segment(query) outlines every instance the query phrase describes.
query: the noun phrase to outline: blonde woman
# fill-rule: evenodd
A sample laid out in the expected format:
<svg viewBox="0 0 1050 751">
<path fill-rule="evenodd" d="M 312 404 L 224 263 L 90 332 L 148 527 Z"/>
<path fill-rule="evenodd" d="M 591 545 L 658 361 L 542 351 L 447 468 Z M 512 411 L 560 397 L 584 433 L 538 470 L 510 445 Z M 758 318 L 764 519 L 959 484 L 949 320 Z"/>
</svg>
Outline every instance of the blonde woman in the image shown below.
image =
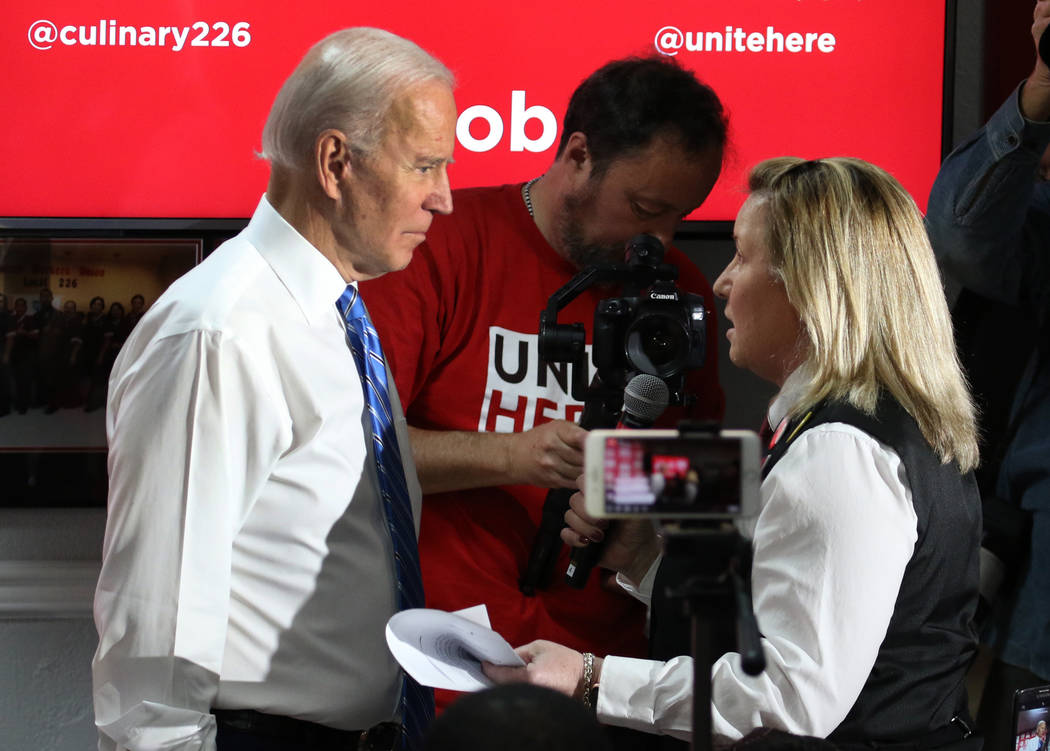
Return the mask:
<svg viewBox="0 0 1050 751">
<path fill-rule="evenodd" d="M 828 738 L 840 745 L 907 742 L 930 748 L 962 740 L 967 733 L 964 676 L 977 646 L 971 622 L 976 605 L 979 501 L 971 472 L 977 460 L 973 407 L 956 358 L 949 315 L 919 210 L 903 188 L 883 170 L 859 160 L 839 158 L 810 161 L 781 157 L 756 167 L 733 231 L 737 252 L 714 286 L 726 302 L 731 360 L 781 388 L 767 415 L 777 437 L 764 467 L 761 511 L 754 528 L 753 598 L 768 668 L 757 678 L 743 674 L 737 653 L 723 654 L 712 669 L 712 730 L 717 744 L 734 741 L 761 727 Z M 584 656 L 548 641 L 521 647 L 527 668 L 487 668 L 496 680 L 528 680 L 592 699 L 602 722 L 688 738 L 691 730 L 692 661 L 684 656 L 665 662 Z M 562 537 L 575 546 L 608 536 L 602 564 L 620 572 L 624 586 L 645 599 L 660 575 L 656 540 L 639 525 L 607 526 L 586 516 L 577 495 Z"/>
</svg>

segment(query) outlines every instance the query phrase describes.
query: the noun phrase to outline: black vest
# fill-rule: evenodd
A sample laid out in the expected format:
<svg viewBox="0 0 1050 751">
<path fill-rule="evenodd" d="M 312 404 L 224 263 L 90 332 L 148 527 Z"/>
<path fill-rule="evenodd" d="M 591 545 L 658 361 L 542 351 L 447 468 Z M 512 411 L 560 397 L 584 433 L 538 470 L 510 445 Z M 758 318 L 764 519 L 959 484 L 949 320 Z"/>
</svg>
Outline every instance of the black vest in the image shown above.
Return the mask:
<svg viewBox="0 0 1050 751">
<path fill-rule="evenodd" d="M 972 473 L 960 474 L 956 464 L 942 465 L 913 420 L 893 399 L 882 399 L 873 418 L 846 404 L 819 405 L 793 435 L 797 423 L 788 426 L 782 439 L 771 452 L 762 472 L 765 477 L 803 431 L 821 424 L 834 422 L 852 425 L 894 449 L 903 462 L 917 520 L 917 541 L 903 578 L 886 635 L 869 678 L 845 720 L 827 737 L 838 744 L 913 741 L 948 724 L 957 714 L 967 717 L 964 679 L 977 647 L 973 619 L 977 602 L 980 501 Z M 653 656 L 665 659 L 688 651 L 686 623 L 679 616 L 678 605 L 662 598 L 664 587 L 684 574 L 662 565 L 654 589 L 653 618 Z"/>
</svg>

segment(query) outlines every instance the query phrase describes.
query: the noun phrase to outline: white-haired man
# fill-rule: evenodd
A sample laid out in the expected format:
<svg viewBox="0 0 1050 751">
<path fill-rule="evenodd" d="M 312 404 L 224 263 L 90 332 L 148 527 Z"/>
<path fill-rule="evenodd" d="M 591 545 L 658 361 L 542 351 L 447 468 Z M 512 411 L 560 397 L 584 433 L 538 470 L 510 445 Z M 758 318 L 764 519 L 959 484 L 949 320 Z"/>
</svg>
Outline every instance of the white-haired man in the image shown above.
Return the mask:
<svg viewBox="0 0 1050 751">
<path fill-rule="evenodd" d="M 1019 751 L 1046 751 L 1047 745 L 1047 722 L 1041 719 L 1037 724 L 1035 730 L 1035 735 L 1028 738 L 1020 745 Z"/>
<path fill-rule="evenodd" d="M 108 420 L 110 486 L 109 513 L 95 612 L 100 642 L 93 666 L 95 707 L 101 749 L 353 749 L 366 732 L 368 748 L 414 747 L 432 708 L 432 693 L 406 680 L 384 644 L 384 623 L 397 609 L 422 603 L 415 536 L 420 493 L 408 449 L 400 405 L 355 283 L 406 267 L 434 216 L 452 211 L 446 168 L 452 156 L 456 115 L 449 70 L 413 43 L 377 29 L 347 29 L 325 38 L 310 50 L 279 91 L 263 133 L 263 155 L 272 164 L 269 186 L 247 228 L 177 282 L 151 307 L 124 346 L 110 381 Z"/>
</svg>

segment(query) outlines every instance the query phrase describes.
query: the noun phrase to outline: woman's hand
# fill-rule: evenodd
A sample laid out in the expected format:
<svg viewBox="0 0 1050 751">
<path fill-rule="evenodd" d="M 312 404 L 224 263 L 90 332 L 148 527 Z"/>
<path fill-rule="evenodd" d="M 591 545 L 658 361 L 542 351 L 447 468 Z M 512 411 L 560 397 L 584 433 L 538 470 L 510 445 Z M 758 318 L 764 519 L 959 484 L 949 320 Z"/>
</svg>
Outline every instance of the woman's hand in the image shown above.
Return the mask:
<svg viewBox="0 0 1050 751">
<path fill-rule="evenodd" d="M 570 498 L 570 507 L 565 516 L 566 527 L 561 530 L 561 539 L 572 547 L 583 547 L 592 543 L 605 542 L 601 557 L 598 562 L 599 566 L 622 573 L 635 584 L 639 582 L 659 554 L 660 545 L 653 525 L 649 519 L 620 519 L 611 524 L 609 519 L 598 519 L 586 514 L 585 498 L 582 492 L 577 492 Z M 582 475 L 579 482 L 583 482 Z"/>
<path fill-rule="evenodd" d="M 514 650 L 527 664 L 523 667 L 499 666 L 486 662 L 481 663 L 484 674 L 498 684 L 524 682 L 549 688 L 578 699 L 582 698 L 584 689 L 583 682 L 583 654 L 566 647 L 546 640 L 537 640 Z M 597 683 L 600 675 L 602 660 L 596 657 L 591 683 Z"/>
</svg>

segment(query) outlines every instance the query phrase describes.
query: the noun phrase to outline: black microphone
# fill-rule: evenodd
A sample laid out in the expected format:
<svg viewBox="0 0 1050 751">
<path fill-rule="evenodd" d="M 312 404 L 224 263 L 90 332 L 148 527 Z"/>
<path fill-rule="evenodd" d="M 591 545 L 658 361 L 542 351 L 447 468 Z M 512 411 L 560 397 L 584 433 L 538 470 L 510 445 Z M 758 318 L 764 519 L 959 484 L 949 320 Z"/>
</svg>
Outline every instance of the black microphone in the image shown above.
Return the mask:
<svg viewBox="0 0 1050 751">
<path fill-rule="evenodd" d="M 669 389 L 664 381 L 656 376 L 648 374 L 638 374 L 629 381 L 624 391 L 624 403 L 616 429 L 642 429 L 651 427 L 668 406 L 670 399 Z M 591 571 L 601 556 L 603 543 L 592 541 L 588 546 L 573 549 L 571 561 L 566 571 L 566 583 L 575 588 L 581 589 L 585 587 Z"/>
<path fill-rule="evenodd" d="M 665 382 L 659 377 L 648 374 L 638 374 L 629 381 L 624 391 L 624 402 L 620 418 L 616 426 L 617 429 L 642 429 L 651 427 L 667 407 L 670 400 L 669 390 Z"/>
</svg>

